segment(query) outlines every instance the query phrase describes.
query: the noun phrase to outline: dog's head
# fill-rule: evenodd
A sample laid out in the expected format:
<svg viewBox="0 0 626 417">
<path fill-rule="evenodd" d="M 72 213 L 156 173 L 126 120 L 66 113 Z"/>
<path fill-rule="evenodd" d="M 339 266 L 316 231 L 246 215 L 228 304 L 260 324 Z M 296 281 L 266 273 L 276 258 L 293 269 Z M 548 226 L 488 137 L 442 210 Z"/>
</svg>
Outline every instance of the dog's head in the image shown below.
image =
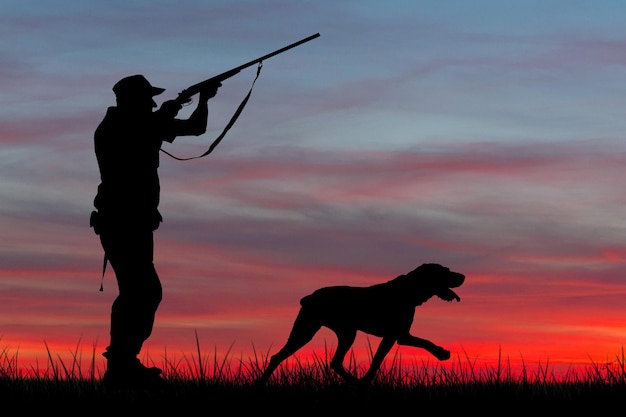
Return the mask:
<svg viewBox="0 0 626 417">
<path fill-rule="evenodd" d="M 402 275 L 393 280 L 402 286 L 407 296 L 415 297 L 415 304 L 419 305 L 431 298 L 432 296 L 436 296 L 446 301 L 450 301 L 455 300 L 460 301 L 460 297 L 450 288 L 455 288 L 460 286 L 464 283 L 465 275 L 455 272 L 444 266 L 433 263 L 425 263 L 405 275 Z"/>
</svg>

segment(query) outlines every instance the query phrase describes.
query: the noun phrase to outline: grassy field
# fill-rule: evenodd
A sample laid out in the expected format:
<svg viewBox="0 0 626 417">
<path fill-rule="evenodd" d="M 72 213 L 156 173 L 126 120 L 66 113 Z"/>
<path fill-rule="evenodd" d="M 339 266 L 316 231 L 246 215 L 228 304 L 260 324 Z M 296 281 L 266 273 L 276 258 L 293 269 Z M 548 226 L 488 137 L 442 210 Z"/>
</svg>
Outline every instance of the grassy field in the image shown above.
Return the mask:
<svg viewBox="0 0 626 417">
<path fill-rule="evenodd" d="M 78 351 L 68 363 L 48 351 L 48 363 L 42 368 L 20 369 L 16 353 L 0 350 L 0 398 L 4 409 L 17 409 L 21 415 L 61 412 L 65 415 L 108 415 L 120 411 L 159 415 L 191 413 L 240 415 L 265 414 L 298 416 L 327 414 L 332 415 L 387 415 L 394 413 L 425 415 L 435 412 L 445 415 L 474 411 L 486 415 L 501 415 L 527 413 L 542 415 L 621 413 L 626 395 L 626 370 L 624 351 L 608 364 L 592 363 L 557 374 L 549 365 L 525 366 L 515 373 L 505 359 L 493 367 L 479 367 L 469 358 L 458 357 L 447 362 L 445 367 L 436 362 L 406 363 L 397 355 L 390 357 L 371 386 L 355 387 L 344 383 L 329 369 L 330 351 L 303 363 L 294 357 L 277 370 L 267 386 L 255 386 L 254 381 L 269 358 L 265 355 L 246 359 L 203 354 L 199 349 L 193 355 L 169 360 L 166 354 L 158 365 L 163 368 L 167 386 L 161 391 L 105 391 L 100 384 L 100 371 L 96 365 L 96 354 L 92 353 L 84 366 Z M 354 358 L 349 358 L 347 365 L 351 372 L 362 374 L 365 370 L 357 366 Z"/>
</svg>

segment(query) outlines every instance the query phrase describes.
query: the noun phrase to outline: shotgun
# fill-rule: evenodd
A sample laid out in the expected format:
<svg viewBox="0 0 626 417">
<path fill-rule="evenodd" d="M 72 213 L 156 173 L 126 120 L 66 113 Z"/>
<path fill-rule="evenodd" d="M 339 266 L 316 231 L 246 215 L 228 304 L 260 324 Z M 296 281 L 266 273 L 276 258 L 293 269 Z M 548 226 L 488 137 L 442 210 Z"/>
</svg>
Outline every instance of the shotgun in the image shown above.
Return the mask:
<svg viewBox="0 0 626 417">
<path fill-rule="evenodd" d="M 265 60 L 293 48 L 310 41 L 320 36 L 321 34 L 317 33 L 312 35 L 265 55 L 213 77 L 193 85 L 180 92 L 175 100 L 180 106 L 191 101 L 191 97 L 205 89 L 213 86 L 237 74 L 244 69 L 256 64 L 260 63 Z"/>
</svg>

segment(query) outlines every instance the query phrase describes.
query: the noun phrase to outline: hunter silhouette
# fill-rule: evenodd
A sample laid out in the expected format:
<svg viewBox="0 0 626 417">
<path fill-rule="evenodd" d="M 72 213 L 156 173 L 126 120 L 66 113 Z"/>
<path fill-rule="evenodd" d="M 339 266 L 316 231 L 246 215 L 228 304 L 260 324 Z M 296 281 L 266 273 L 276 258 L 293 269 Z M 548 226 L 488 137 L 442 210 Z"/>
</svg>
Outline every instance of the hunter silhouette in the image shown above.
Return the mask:
<svg viewBox="0 0 626 417">
<path fill-rule="evenodd" d="M 114 270 L 118 286 L 118 294 L 112 305 L 110 320 L 110 342 L 103 355 L 107 360 L 107 367 L 103 379 L 103 385 L 115 388 L 138 387 L 157 387 L 162 385 L 161 369 L 154 367 L 146 367 L 138 358 L 143 344 L 151 335 L 157 309 L 162 299 L 162 287 L 153 262 L 153 233 L 163 220 L 159 211 L 160 186 L 158 173 L 159 153 L 163 141 L 172 142 L 179 136 L 197 136 L 206 132 L 208 115 L 208 100 L 216 95 L 221 83 L 217 82 L 200 92 L 197 106 L 188 119 L 176 119 L 181 106 L 176 100 L 165 101 L 157 111 L 153 97 L 162 93 L 164 89 L 152 86 L 143 75 L 133 75 L 120 80 L 112 87 L 116 97 L 116 106 L 109 108 L 95 132 L 94 143 L 101 181 L 98 187 L 90 224 L 99 238 L 107 260 Z"/>
</svg>

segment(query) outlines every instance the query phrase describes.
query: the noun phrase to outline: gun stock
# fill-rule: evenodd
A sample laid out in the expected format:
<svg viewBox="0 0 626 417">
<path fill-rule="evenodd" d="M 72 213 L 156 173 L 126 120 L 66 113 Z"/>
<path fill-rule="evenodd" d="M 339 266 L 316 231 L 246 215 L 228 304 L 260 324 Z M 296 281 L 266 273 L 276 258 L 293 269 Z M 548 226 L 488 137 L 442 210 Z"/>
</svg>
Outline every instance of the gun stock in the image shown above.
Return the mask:
<svg viewBox="0 0 626 417">
<path fill-rule="evenodd" d="M 181 91 L 175 101 L 180 104 L 188 103 L 191 99 L 191 97 L 201 92 L 203 89 L 211 87 L 237 74 L 244 69 L 261 62 L 276 55 L 280 54 L 288 50 L 310 41 L 320 36 L 320 33 L 315 34 L 305 38 L 265 55 L 250 61 L 244 64 L 193 85 Z"/>
</svg>

